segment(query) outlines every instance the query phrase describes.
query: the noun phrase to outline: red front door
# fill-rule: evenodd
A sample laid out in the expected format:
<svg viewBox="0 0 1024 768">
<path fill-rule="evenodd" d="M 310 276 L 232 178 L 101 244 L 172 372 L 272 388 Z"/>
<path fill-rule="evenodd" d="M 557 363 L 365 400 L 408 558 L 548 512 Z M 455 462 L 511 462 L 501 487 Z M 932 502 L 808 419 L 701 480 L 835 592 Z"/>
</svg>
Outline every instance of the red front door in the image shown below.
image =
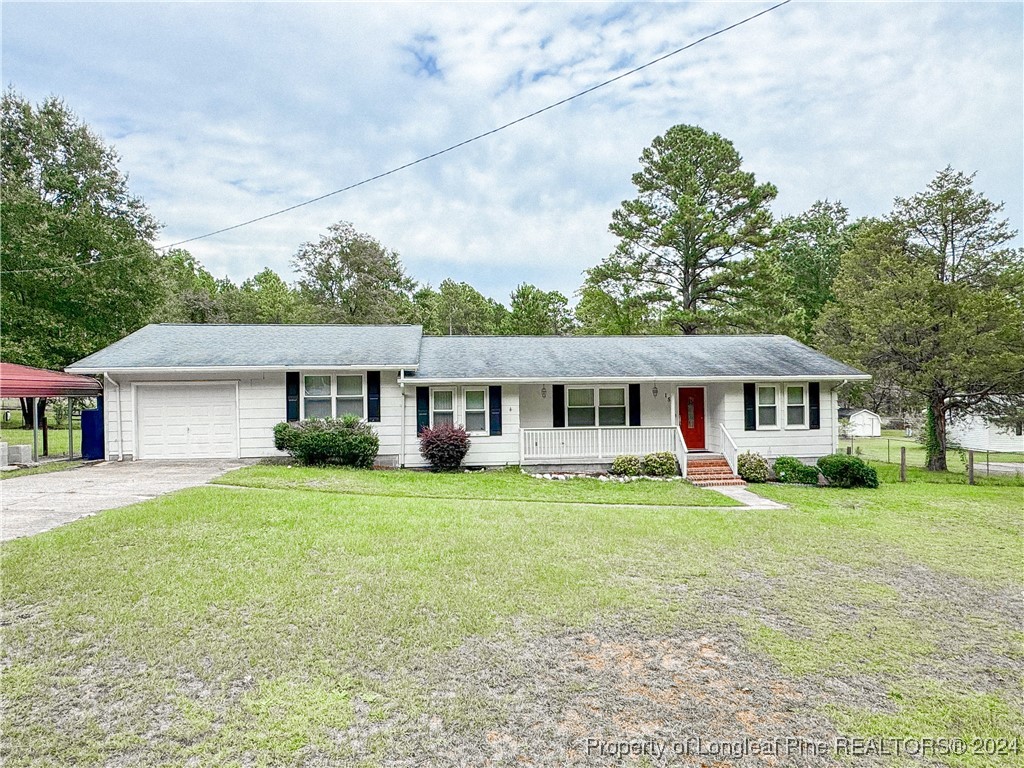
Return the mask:
<svg viewBox="0 0 1024 768">
<path fill-rule="evenodd" d="M 706 450 L 705 432 L 704 390 L 700 388 L 680 388 L 678 392 L 679 412 L 679 424 L 688 450 Z"/>
</svg>

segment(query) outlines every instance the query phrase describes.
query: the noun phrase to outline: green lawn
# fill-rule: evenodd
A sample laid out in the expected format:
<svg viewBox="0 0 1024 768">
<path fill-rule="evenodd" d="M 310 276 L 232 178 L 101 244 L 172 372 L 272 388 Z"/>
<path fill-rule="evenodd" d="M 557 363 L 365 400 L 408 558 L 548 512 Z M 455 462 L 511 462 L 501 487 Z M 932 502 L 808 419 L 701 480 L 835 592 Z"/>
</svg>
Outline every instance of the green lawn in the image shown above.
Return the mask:
<svg viewBox="0 0 1024 768">
<path fill-rule="evenodd" d="M 6 442 L 13 445 L 31 445 L 33 438 L 33 431 L 20 428 L 20 415 L 16 419 L 18 426 L 11 426 L 5 423 L 0 429 L 0 441 Z M 48 431 L 48 439 L 49 457 L 66 456 L 68 452 L 68 431 L 66 423 L 63 427 L 50 427 Z M 75 455 L 81 455 L 81 430 L 76 426 L 73 433 Z M 38 449 L 42 456 L 42 431 L 40 430 L 38 436 Z"/>
<path fill-rule="evenodd" d="M 588 478 L 577 478 L 561 481 L 538 479 L 524 473 L 517 467 L 494 471 L 448 474 L 409 470 L 391 470 L 371 472 L 346 468 L 322 469 L 266 463 L 239 469 L 217 479 L 216 483 L 268 489 L 307 490 L 361 495 L 447 499 L 508 500 L 547 502 L 577 502 L 611 504 L 638 504 L 668 506 L 735 506 L 735 502 L 715 492 L 697 488 L 682 481 L 638 480 L 626 483 Z"/>
<path fill-rule="evenodd" d="M 254 467 L 227 475 L 224 482 L 272 485 L 274 489 L 204 486 L 92 517 L 1 548 L 4 589 L 4 765 L 342 765 L 619 764 L 585 752 L 587 738 L 652 740 L 871 737 L 1016 738 L 1024 742 L 1021 705 L 1024 485 L 992 479 L 972 488 L 954 476 L 930 477 L 912 470 L 912 483 L 893 483 L 895 468 L 881 467 L 883 486 L 874 492 L 758 485 L 757 490 L 792 507 L 768 511 L 567 504 L 567 498 L 616 493 L 619 502 L 649 503 L 652 494 L 682 493 L 678 484 L 613 486 L 528 482 L 509 473 L 434 475 Z M 852 765 L 1018 766 L 1021 754 L 938 756 L 928 763 L 896 757 Z M 821 761 L 792 757 L 780 765 L 821 765 Z"/>
<path fill-rule="evenodd" d="M 901 447 L 907 448 L 907 466 L 923 468 L 926 464 L 926 456 L 924 446 L 911 438 L 906 438 L 902 432 L 886 430 L 880 438 L 855 438 L 852 443 L 855 453 L 866 460 L 875 462 L 899 464 Z M 976 473 L 984 473 L 986 459 L 995 462 L 1024 462 L 1024 453 L 991 453 L 975 451 L 975 465 Z M 966 452 L 950 449 L 947 453 L 947 463 L 949 471 L 959 473 L 966 473 Z M 851 444 L 851 440 L 842 440 L 840 446 L 843 450 Z"/>
</svg>

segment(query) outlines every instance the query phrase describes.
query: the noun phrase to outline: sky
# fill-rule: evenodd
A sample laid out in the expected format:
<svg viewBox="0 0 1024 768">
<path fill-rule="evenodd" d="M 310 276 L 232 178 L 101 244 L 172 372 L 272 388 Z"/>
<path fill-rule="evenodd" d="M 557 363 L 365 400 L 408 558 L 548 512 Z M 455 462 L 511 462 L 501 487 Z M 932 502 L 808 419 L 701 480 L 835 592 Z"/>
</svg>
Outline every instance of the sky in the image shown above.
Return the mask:
<svg viewBox="0 0 1024 768">
<path fill-rule="evenodd" d="M 775 216 L 798 214 L 820 199 L 841 200 L 855 217 L 887 214 L 894 199 L 919 193 L 945 165 L 976 174 L 976 189 L 1001 202 L 1014 230 L 1024 227 L 1024 3 L 818 3 L 797 1 L 572 102 L 433 160 L 265 221 L 184 246 L 214 274 L 240 281 L 268 267 L 293 280 L 290 261 L 302 243 L 318 240 L 334 222 L 347 221 L 398 253 L 412 277 L 436 287 L 445 277 L 468 282 L 499 301 L 524 281 L 572 297 L 589 269 L 615 248 L 608 226 L 613 210 L 635 194 L 630 180 L 643 147 L 675 124 L 696 124 L 731 140 L 758 181 L 776 184 Z M 119 153 L 131 187 L 163 225 L 157 245 L 174 243 L 300 203 L 420 158 L 584 90 L 768 7 L 772 2 L 682 3 L 2 3 L 2 81 L 35 103 L 56 94 Z"/>
</svg>

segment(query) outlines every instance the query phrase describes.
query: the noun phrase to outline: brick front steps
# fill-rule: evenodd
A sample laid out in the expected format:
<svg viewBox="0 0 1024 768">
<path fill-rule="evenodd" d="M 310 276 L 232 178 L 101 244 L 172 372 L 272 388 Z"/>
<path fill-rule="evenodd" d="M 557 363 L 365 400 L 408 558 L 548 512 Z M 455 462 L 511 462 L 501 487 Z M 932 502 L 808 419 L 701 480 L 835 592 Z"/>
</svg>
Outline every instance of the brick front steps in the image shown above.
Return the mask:
<svg viewBox="0 0 1024 768">
<path fill-rule="evenodd" d="M 687 480 L 696 487 L 730 486 L 746 486 L 745 482 L 733 473 L 724 457 L 717 454 L 700 454 L 688 456 L 687 464 Z"/>
</svg>

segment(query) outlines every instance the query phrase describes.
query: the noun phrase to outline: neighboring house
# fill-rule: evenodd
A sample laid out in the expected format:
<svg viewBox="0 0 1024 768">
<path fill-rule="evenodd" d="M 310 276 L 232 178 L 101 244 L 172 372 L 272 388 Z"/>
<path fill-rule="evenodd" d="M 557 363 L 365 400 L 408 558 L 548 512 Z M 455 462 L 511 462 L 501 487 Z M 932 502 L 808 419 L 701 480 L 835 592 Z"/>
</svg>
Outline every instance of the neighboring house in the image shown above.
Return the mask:
<svg viewBox="0 0 1024 768">
<path fill-rule="evenodd" d="M 736 451 L 753 450 L 768 456 L 791 455 L 811 461 L 838 448 L 837 387 L 845 381 L 869 379 L 867 375 L 784 336 L 512 337 L 423 337 L 421 326 L 267 325 L 157 325 L 146 327 L 69 367 L 67 371 L 103 377 L 109 459 L 150 459 L 276 456 L 272 431 L 277 422 L 354 413 L 368 419 L 380 436 L 379 464 L 423 467 L 416 434 L 422 426 L 449 423 L 464 424 L 473 442 L 465 463 L 478 466 L 607 464 L 617 454 L 674 451 L 685 473 L 687 456 L 695 452 L 723 452 L 734 470 Z"/>
<path fill-rule="evenodd" d="M 866 409 L 840 408 L 838 412 L 839 418 L 848 420 L 848 425 L 845 430 L 848 437 L 881 437 L 881 419 L 879 415 Z"/>
<path fill-rule="evenodd" d="M 1024 422 L 1019 422 L 1013 427 L 1005 427 L 991 423 L 979 415 L 970 415 L 951 420 L 947 428 L 947 436 L 950 441 L 965 449 L 980 451 L 1005 452 L 1024 452 Z"/>
</svg>

